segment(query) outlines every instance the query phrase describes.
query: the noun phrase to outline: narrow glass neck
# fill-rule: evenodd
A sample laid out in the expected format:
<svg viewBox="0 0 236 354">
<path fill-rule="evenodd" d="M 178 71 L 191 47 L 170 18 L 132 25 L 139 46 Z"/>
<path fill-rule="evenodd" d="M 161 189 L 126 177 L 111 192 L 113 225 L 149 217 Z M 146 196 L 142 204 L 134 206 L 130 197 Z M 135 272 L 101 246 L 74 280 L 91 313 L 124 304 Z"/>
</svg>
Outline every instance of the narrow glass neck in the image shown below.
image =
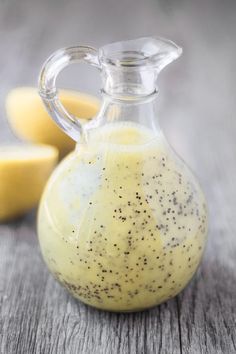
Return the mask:
<svg viewBox="0 0 236 354">
<path fill-rule="evenodd" d="M 109 95 L 103 92 L 103 102 L 99 113 L 97 117 L 89 122 L 86 126 L 87 134 L 91 130 L 96 129 L 110 123 L 125 122 L 123 123 L 130 122 L 145 127 L 151 130 L 154 135 L 158 135 L 161 134 L 161 131 L 158 120 L 157 107 L 157 92 L 153 93 L 148 96 L 142 97 L 133 96 L 128 99 L 120 99 L 113 96 L 115 95 Z"/>
<path fill-rule="evenodd" d="M 122 68 L 110 66 L 103 68 L 102 72 L 103 88 L 104 92 L 109 95 L 113 96 L 115 98 L 119 98 L 125 100 L 144 98 L 151 95 L 157 91 L 156 84 L 157 77 L 157 73 L 154 69 L 144 67 L 142 68 Z"/>
</svg>

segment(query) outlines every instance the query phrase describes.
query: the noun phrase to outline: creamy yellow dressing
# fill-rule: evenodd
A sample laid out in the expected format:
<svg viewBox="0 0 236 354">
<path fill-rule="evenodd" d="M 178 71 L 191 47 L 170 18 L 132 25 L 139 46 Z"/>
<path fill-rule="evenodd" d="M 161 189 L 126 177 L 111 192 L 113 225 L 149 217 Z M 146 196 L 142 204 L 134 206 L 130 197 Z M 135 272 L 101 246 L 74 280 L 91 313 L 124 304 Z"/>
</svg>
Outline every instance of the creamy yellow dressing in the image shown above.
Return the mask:
<svg viewBox="0 0 236 354">
<path fill-rule="evenodd" d="M 38 219 L 39 239 L 45 261 L 58 280 L 76 297 L 86 303 L 99 308 L 114 311 L 133 311 L 147 308 L 158 304 L 172 297 L 182 290 L 194 274 L 201 258 L 205 242 L 207 223 L 206 207 L 204 197 L 194 177 L 168 147 L 161 136 L 154 135 L 152 131 L 133 123 L 121 123 L 109 123 L 90 135 L 88 145 L 80 147 L 62 162 L 51 177 L 42 199 Z"/>
</svg>

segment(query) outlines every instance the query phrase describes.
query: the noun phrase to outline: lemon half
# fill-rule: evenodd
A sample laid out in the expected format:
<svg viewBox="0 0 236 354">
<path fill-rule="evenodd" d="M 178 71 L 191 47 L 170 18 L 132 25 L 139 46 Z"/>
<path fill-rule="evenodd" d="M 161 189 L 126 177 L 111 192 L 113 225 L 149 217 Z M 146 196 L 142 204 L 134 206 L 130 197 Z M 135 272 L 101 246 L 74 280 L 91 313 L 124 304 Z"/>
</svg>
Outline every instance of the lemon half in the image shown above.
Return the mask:
<svg viewBox="0 0 236 354">
<path fill-rule="evenodd" d="M 58 158 L 58 150 L 54 147 L 43 145 L 17 145 L 13 146 L 0 146 L 0 220 L 1 222 L 13 219 L 22 215 L 38 204 L 44 187 L 46 182 L 57 162 Z"/>
<path fill-rule="evenodd" d="M 6 99 L 6 108 L 8 119 L 13 131 L 20 138 L 32 142 L 52 145 L 57 147 L 61 158 L 75 148 L 75 142 L 62 131 L 48 114 L 40 97 L 36 88 L 28 87 L 19 87 L 10 91 Z M 86 120 L 90 119 L 95 116 L 99 109 L 100 103 L 96 97 L 72 91 L 62 90 L 59 95 L 60 100 L 64 106 L 70 113 L 76 117 L 82 118 Z"/>
</svg>

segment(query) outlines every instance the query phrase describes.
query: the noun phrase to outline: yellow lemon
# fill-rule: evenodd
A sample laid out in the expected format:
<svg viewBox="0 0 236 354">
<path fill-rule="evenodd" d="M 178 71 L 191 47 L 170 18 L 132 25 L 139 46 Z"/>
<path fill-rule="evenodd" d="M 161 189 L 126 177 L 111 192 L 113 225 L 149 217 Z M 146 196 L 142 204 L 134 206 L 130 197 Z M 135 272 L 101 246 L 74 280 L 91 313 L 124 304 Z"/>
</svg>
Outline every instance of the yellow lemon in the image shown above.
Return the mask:
<svg viewBox="0 0 236 354">
<path fill-rule="evenodd" d="M 6 109 L 9 122 L 14 132 L 17 136 L 30 142 L 54 145 L 58 148 L 61 159 L 74 148 L 75 142 L 62 131 L 48 114 L 40 97 L 36 88 L 28 87 L 18 87 L 9 92 L 6 99 Z M 67 110 L 76 117 L 84 118 L 85 120 L 90 119 L 97 114 L 100 105 L 99 101 L 96 97 L 72 91 L 62 90 L 59 95 L 61 101 Z"/>
<path fill-rule="evenodd" d="M 22 215 L 38 204 L 41 195 L 46 182 L 57 162 L 58 158 L 58 151 L 55 147 L 44 145 L 15 145 L 13 146 L 0 146 L 0 221 L 6 221 Z"/>
</svg>

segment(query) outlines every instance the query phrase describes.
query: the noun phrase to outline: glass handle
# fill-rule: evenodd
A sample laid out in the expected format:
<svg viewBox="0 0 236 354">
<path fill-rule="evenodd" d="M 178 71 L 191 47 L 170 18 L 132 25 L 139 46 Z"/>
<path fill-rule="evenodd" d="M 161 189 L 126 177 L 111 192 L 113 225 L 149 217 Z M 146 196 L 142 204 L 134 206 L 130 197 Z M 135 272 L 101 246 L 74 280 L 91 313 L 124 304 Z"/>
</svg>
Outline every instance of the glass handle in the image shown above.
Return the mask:
<svg viewBox="0 0 236 354">
<path fill-rule="evenodd" d="M 77 141 L 83 129 L 79 118 L 69 114 L 60 101 L 58 95 L 56 85 L 56 79 L 59 73 L 67 66 L 74 63 L 87 63 L 93 66 L 100 68 L 98 57 L 98 51 L 92 47 L 84 46 L 78 46 L 74 47 L 70 47 L 58 50 L 52 54 L 44 64 L 39 77 L 39 93 L 49 113 L 55 121 L 73 140 Z"/>
</svg>

